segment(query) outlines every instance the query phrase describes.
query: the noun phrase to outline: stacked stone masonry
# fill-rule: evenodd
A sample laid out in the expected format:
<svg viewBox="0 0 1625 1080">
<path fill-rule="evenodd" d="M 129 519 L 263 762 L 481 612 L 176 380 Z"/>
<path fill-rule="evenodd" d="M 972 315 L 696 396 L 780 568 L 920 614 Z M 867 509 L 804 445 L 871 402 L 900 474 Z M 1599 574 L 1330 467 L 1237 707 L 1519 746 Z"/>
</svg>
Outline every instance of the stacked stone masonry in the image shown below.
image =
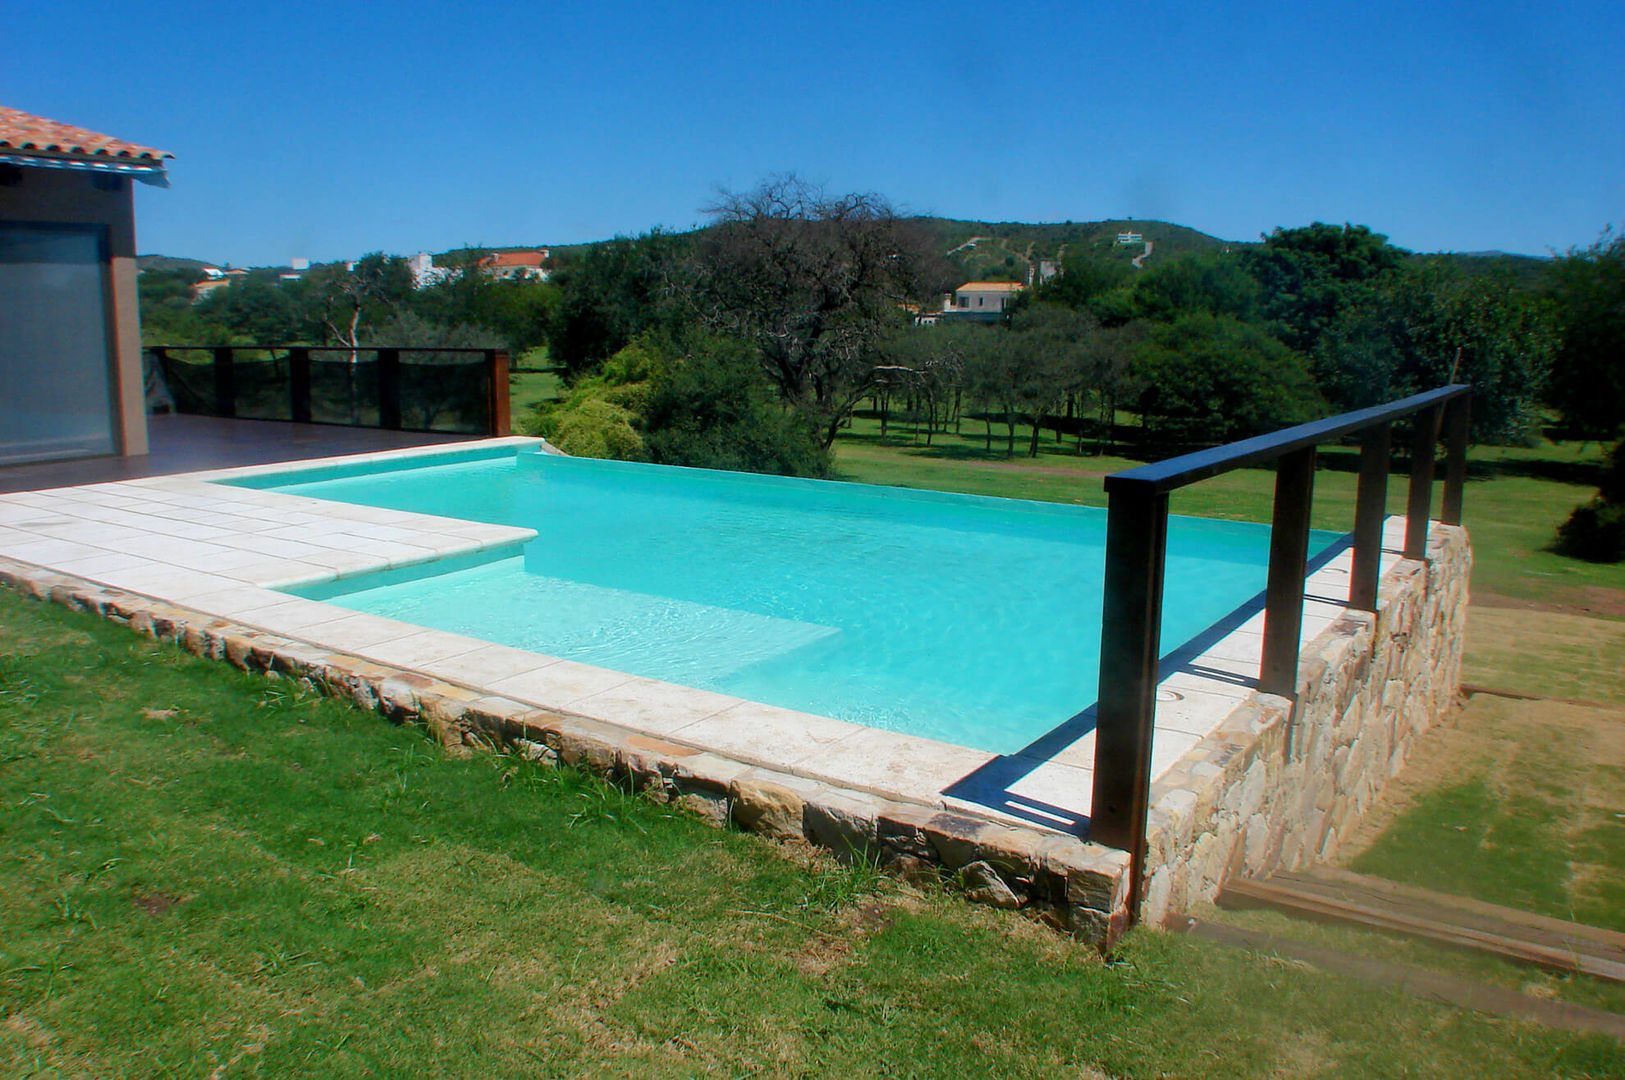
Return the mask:
<svg viewBox="0 0 1625 1080">
<path fill-rule="evenodd" d="M 63 606 L 93 613 L 204 657 L 228 662 L 243 670 L 291 680 L 381 713 L 395 722 L 421 725 L 453 755 L 486 749 L 514 751 L 538 762 L 580 768 L 663 803 L 674 804 L 719 827 L 731 824 L 782 840 L 820 844 L 841 857 L 871 861 L 913 880 L 959 887 L 973 900 L 1029 911 L 1054 927 L 1104 947 L 1128 926 L 1128 857 L 1124 852 L 1060 833 L 1005 825 L 923 804 L 899 802 L 760 767 L 581 716 L 538 708 L 411 672 L 405 672 L 134 594 L 0 558 L 0 583 Z"/>
<path fill-rule="evenodd" d="M 1211 901 L 1229 875 L 1263 876 L 1277 869 L 1292 871 L 1329 859 L 1406 760 L 1417 736 L 1447 715 L 1458 695 L 1471 559 L 1467 534 L 1461 527 L 1432 526 L 1426 562 L 1403 560 L 1383 578 L 1376 614 L 1348 610 L 1302 651 L 1296 705 L 1282 697 L 1255 693 L 1155 783 L 1151 793 L 1142 920 L 1164 924 L 1194 904 Z"/>
<path fill-rule="evenodd" d="M 731 824 L 781 840 L 819 844 L 843 858 L 871 860 L 913 880 L 957 886 L 973 901 L 1026 912 L 1107 950 L 1129 924 L 1129 857 L 1125 852 L 1055 832 L 1008 825 L 924 804 L 900 802 L 757 766 L 568 713 L 537 708 L 29 565 L 0 559 L 0 583 L 77 610 L 84 610 L 241 669 L 294 680 L 427 730 L 452 754 L 502 748 L 542 762 L 582 768 L 722 826 Z M 1458 681 L 1470 553 L 1463 530 L 1435 526 L 1427 563 L 1404 562 L 1384 579 L 1378 615 L 1348 612 L 1303 651 L 1297 714 L 1285 699 L 1255 693 L 1153 787 L 1143 920 L 1157 923 L 1214 894 L 1226 875 L 1293 868 L 1328 857 L 1404 761 L 1413 739 L 1452 706 Z"/>
</svg>

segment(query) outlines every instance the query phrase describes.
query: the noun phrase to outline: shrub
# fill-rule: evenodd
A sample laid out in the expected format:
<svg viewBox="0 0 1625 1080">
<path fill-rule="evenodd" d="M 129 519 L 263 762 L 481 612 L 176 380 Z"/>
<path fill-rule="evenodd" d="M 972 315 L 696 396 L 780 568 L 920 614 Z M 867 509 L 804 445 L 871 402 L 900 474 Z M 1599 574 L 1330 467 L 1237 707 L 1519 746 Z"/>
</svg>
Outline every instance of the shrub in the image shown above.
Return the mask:
<svg viewBox="0 0 1625 1080">
<path fill-rule="evenodd" d="M 647 460 L 643 439 L 633 425 L 634 414 L 623 407 L 602 398 L 590 398 L 559 414 L 550 426 L 550 441 L 566 453 L 577 456 L 623 460 Z"/>
<path fill-rule="evenodd" d="M 1558 530 L 1556 549 L 1564 554 L 1594 562 L 1618 562 L 1625 558 L 1625 441 L 1621 441 L 1613 450 L 1602 474 L 1599 494 L 1587 503 L 1578 506 Z"/>
</svg>

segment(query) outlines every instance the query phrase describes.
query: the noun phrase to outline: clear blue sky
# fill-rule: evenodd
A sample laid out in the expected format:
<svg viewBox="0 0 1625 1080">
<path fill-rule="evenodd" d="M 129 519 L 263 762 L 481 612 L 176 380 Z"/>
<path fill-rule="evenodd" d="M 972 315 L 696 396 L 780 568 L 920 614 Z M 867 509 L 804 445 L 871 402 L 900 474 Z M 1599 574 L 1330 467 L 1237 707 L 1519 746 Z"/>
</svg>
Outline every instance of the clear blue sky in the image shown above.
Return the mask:
<svg viewBox="0 0 1625 1080">
<path fill-rule="evenodd" d="M 462 246 L 564 243 L 696 223 L 718 185 L 746 189 L 771 172 L 794 171 L 839 191 L 876 190 L 909 211 L 988 220 L 1170 219 L 1232 240 L 1314 220 L 1368 224 L 1410 249 L 1543 252 L 1591 243 L 1609 222 L 1625 222 L 1625 4 L 1611 3 L 1179 3 L 675 4 L 499 2 L 427 3 L 52 3 L 0 0 L 9 49 L 0 71 L 0 103 L 174 152 L 171 190 L 139 189 L 140 250 L 255 265 Z"/>
</svg>

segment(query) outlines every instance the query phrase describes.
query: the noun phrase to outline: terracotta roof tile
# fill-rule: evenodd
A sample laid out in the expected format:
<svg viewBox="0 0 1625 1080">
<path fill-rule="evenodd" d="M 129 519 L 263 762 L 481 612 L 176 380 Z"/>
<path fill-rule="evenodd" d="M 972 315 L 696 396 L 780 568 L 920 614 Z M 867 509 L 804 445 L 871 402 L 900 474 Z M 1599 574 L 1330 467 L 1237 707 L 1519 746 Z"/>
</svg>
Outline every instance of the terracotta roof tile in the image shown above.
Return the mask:
<svg viewBox="0 0 1625 1080">
<path fill-rule="evenodd" d="M 174 156 L 166 152 L 130 143 L 85 129 L 39 117 L 16 109 L 0 106 L 0 152 L 57 159 L 98 160 L 120 160 L 162 168 L 163 160 Z"/>
<path fill-rule="evenodd" d="M 480 264 L 496 267 L 541 267 L 547 256 L 546 252 L 538 251 L 522 251 L 518 252 L 499 252 L 483 257 Z"/>
</svg>

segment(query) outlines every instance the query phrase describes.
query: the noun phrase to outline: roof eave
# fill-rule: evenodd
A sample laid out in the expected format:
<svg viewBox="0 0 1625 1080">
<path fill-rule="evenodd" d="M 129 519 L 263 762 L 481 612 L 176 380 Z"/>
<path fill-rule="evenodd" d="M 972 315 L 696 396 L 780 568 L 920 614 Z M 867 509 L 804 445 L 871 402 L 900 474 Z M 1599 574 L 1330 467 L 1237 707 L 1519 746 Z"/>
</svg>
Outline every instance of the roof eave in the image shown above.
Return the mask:
<svg viewBox="0 0 1625 1080">
<path fill-rule="evenodd" d="M 0 148 L 0 164 L 10 164 L 28 167 L 65 169 L 126 175 L 153 186 L 169 187 L 164 158 L 171 156 L 166 154 L 159 158 L 146 159 L 111 157 L 91 157 L 43 154 Z"/>
</svg>

